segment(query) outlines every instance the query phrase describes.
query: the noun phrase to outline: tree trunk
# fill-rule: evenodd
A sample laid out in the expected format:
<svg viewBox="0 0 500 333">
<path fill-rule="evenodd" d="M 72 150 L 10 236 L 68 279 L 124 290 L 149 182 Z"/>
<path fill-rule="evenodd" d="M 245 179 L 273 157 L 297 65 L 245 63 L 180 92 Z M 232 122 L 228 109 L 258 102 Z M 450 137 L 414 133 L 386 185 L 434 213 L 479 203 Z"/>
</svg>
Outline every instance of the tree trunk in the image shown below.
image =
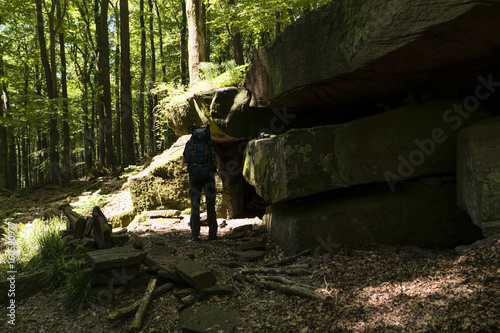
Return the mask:
<svg viewBox="0 0 500 333">
<path fill-rule="evenodd" d="M 69 111 L 68 100 L 67 81 L 66 62 L 65 45 L 65 41 L 64 34 L 60 32 L 59 36 L 60 50 L 61 72 L 61 77 L 62 95 L 63 101 L 62 105 L 63 109 L 63 142 L 64 146 L 63 153 L 63 181 L 66 185 L 70 182 L 71 178 L 71 161 L 70 159 L 71 149 L 69 121 Z M 58 18 L 61 19 L 60 14 L 60 8 L 58 8 Z"/>
<path fill-rule="evenodd" d="M 119 35 L 120 37 L 119 9 L 115 8 L 116 25 L 115 32 L 115 38 L 117 45 L 116 44 L 115 59 L 115 107 L 116 121 L 114 138 L 114 142 L 117 154 L 117 164 L 121 164 L 122 160 L 121 133 L 121 117 L 120 108 L 121 104 L 120 95 L 120 50 Z"/>
<path fill-rule="evenodd" d="M 167 81 L 166 72 L 166 67 L 163 48 L 163 37 L 162 26 L 162 22 L 158 6 L 158 2 L 156 0 L 155 2 L 155 8 L 157 17 L 158 25 L 159 40 L 160 50 L 160 56 L 162 67 L 161 71 L 162 73 L 162 81 L 165 82 Z M 185 12 L 185 5 L 183 5 L 183 9 Z M 185 27 L 184 25 L 184 29 L 185 31 Z"/>
<path fill-rule="evenodd" d="M 149 0 L 149 8 L 150 14 L 149 21 L 150 41 L 151 63 L 151 79 L 150 90 L 153 89 L 156 82 L 156 57 L 154 33 L 154 21 L 153 23 L 154 14 L 153 1 Z M 154 155 L 157 150 L 156 143 L 156 139 L 154 117 L 154 108 L 157 103 L 157 99 L 155 94 L 150 93 L 148 96 L 149 107 L 148 111 L 148 126 L 150 142 L 150 155 Z"/>
<path fill-rule="evenodd" d="M 201 0 L 186 0 L 186 10 L 188 26 L 188 55 L 189 77 L 191 85 L 199 79 L 199 63 L 205 61 L 205 51 L 204 30 Z"/>
<path fill-rule="evenodd" d="M 99 121 L 99 134 L 100 157 L 101 163 L 107 167 L 112 167 L 116 165 L 112 136 L 112 121 L 111 98 L 110 76 L 109 53 L 108 22 L 108 6 L 109 0 L 101 0 L 100 9 L 100 15 L 96 19 L 96 35 L 98 51 L 99 104 L 98 103 Z"/>
<path fill-rule="evenodd" d="M 7 188 L 8 172 L 8 160 L 7 137 L 7 129 L 3 122 L 0 126 L 0 189 Z M 3 61 L 1 53 L 0 55 L 0 80 L 4 81 L 3 80 L 4 71 L 3 70 Z M 4 103 L 0 103 L 0 118 L 3 118 L 5 116 L 4 107 Z"/>
<path fill-rule="evenodd" d="M 145 86 L 146 64 L 146 37 L 144 17 L 144 0 L 140 0 L 140 28 L 141 34 L 140 51 L 141 55 L 140 62 L 140 81 L 139 104 L 138 108 L 139 126 L 139 136 L 140 152 L 140 156 L 145 156 L 145 134 L 144 111 L 144 102 Z"/>
<path fill-rule="evenodd" d="M 7 177 L 6 188 L 10 190 L 14 190 L 17 186 L 17 170 L 16 147 L 16 139 L 11 128 L 7 129 L 7 162 L 6 175 Z M 10 113 L 10 103 L 7 88 L 3 81 L 1 86 L 2 92 L 3 104 L 5 111 L 5 117 L 11 118 Z"/>
<path fill-rule="evenodd" d="M 36 0 L 37 20 L 37 28 L 40 50 L 40 54 L 43 67 L 44 67 L 47 91 L 49 99 L 50 116 L 49 121 L 50 145 L 49 157 L 50 159 L 51 181 L 57 184 L 62 184 L 62 180 L 59 162 L 59 154 L 58 150 L 59 138 L 59 134 L 57 124 L 57 108 L 53 101 L 57 96 L 57 85 L 55 69 L 56 68 L 55 53 L 55 39 L 56 29 L 54 26 L 54 22 L 55 0 L 52 0 L 52 5 L 51 10 L 48 14 L 49 20 L 50 54 L 50 64 L 46 46 L 42 9 L 44 4 L 44 0 Z"/>
<path fill-rule="evenodd" d="M 130 62 L 130 44 L 129 21 L 129 17 L 128 0 L 120 0 L 120 25 L 121 29 L 120 38 L 120 43 L 122 47 L 122 58 L 121 67 L 122 71 L 121 80 L 121 106 L 122 128 L 123 152 L 123 167 L 130 165 L 135 163 L 134 145 L 133 126 L 132 108 L 131 87 Z"/>
<path fill-rule="evenodd" d="M 180 27 L 180 42 L 179 46 L 180 52 L 180 62 L 179 62 L 181 77 L 181 81 L 183 85 L 187 85 L 189 76 L 187 67 L 188 57 L 188 49 L 186 40 L 187 30 L 187 24 L 186 3 L 185 0 L 182 4 L 182 19 Z"/>
<path fill-rule="evenodd" d="M 226 27 L 228 31 L 230 38 L 231 47 L 233 54 L 234 59 L 236 63 L 238 66 L 243 65 L 245 64 L 243 53 L 243 48 L 241 38 L 241 33 L 237 31 L 235 31 L 234 26 L 232 23 L 230 24 L 226 24 Z M 235 5 L 235 0 L 227 0 L 227 4 L 231 5 Z M 231 20 L 233 19 L 232 17 Z"/>
</svg>

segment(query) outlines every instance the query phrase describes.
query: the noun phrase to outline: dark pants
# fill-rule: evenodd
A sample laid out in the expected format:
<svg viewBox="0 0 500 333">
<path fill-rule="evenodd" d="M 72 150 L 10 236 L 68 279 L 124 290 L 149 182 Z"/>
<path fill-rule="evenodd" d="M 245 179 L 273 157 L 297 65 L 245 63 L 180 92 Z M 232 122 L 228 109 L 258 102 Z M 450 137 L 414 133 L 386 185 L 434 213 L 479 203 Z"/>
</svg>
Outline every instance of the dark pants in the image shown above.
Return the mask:
<svg viewBox="0 0 500 333">
<path fill-rule="evenodd" d="M 191 209 L 190 225 L 193 239 L 198 238 L 200 233 L 200 205 L 202 188 L 205 194 L 207 209 L 207 219 L 209 227 L 209 239 L 213 239 L 216 238 L 217 232 L 217 225 L 215 209 L 216 190 L 215 186 L 215 182 L 213 177 L 202 179 L 198 179 L 190 178 L 190 187 Z"/>
</svg>

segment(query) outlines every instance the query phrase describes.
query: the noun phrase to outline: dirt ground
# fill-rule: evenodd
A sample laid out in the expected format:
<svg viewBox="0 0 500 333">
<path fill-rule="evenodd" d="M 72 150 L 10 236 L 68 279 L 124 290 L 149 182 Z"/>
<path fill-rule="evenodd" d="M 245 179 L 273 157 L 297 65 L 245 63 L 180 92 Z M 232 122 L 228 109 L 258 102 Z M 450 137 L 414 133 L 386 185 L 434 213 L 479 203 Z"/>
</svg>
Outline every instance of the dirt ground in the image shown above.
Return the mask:
<svg viewBox="0 0 500 333">
<path fill-rule="evenodd" d="M 262 223 L 259 217 L 220 221 L 219 240 L 207 241 L 207 228 L 202 228 L 201 242 L 189 242 L 188 217 L 176 223 L 148 223 L 130 228 L 129 233 L 136 235 L 143 241 L 145 250 L 155 244 L 163 244 L 175 249 L 175 255 L 186 257 L 199 261 L 213 270 L 219 284 L 233 288 L 233 294 L 228 296 L 210 296 L 191 306 L 215 305 L 238 315 L 240 319 L 233 332 L 496 332 L 500 331 L 500 236 L 492 237 L 456 251 L 452 249 L 421 249 L 413 247 L 397 247 L 374 244 L 352 247 L 343 247 L 333 253 L 319 252 L 299 258 L 290 264 L 308 266 L 311 274 L 287 277 L 297 282 L 315 286 L 317 291 L 331 296 L 331 302 L 322 302 L 259 288 L 252 284 L 233 279 L 242 267 L 228 267 L 228 263 L 235 262 L 231 254 L 245 238 L 231 239 L 226 236 L 234 227 L 251 223 L 257 229 Z M 108 314 L 141 298 L 145 291 L 147 280 L 143 283 L 136 283 L 116 289 L 114 300 L 106 305 L 93 305 L 76 313 L 65 309 L 57 291 L 42 291 L 31 298 L 17 301 L 15 326 L 9 325 L 4 306 L 1 312 L 0 332 L 127 332 L 133 317 L 112 321 L 107 319 Z M 175 291 L 185 287 L 177 286 L 151 302 L 143 327 L 143 332 L 179 332 L 179 318 L 181 303 L 174 295 Z M 121 190 L 121 183 L 107 184 L 109 192 L 118 194 L 103 210 L 107 217 L 131 206 L 127 190 Z M 39 189 L 37 193 L 22 196 L 25 219 L 41 214 L 46 207 L 37 206 L 41 196 L 48 196 L 51 190 Z M 268 240 L 264 258 L 254 262 L 244 263 L 245 267 L 259 267 L 286 257 L 272 241 Z M 90 183 L 74 185 L 74 192 L 90 187 Z"/>
</svg>

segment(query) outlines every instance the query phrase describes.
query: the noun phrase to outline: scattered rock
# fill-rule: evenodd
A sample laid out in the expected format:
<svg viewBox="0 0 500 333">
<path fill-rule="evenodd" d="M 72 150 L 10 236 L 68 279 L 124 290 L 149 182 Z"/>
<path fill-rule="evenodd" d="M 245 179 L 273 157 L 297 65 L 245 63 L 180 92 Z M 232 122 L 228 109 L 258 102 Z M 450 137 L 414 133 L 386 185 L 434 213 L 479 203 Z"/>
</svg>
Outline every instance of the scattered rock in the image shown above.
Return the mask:
<svg viewBox="0 0 500 333">
<path fill-rule="evenodd" d="M 230 311 L 219 307 L 209 306 L 204 307 L 190 308 L 182 312 L 179 319 L 181 331 L 184 333 L 205 333 L 211 331 L 221 333 L 227 333 L 232 332 L 234 328 L 240 320 L 238 316 Z"/>
<path fill-rule="evenodd" d="M 140 264 L 138 263 L 136 264 L 111 268 L 95 271 L 97 270 L 89 270 L 89 277 L 94 284 L 117 285 L 127 285 L 130 281 L 134 279 L 139 275 L 140 271 Z"/>
<path fill-rule="evenodd" d="M 200 290 L 211 286 L 216 283 L 216 278 L 212 270 L 206 267 L 200 263 L 195 261 L 184 261 L 175 265 L 175 269 L 184 280 L 196 290 Z"/>
<path fill-rule="evenodd" d="M 87 252 L 85 258 L 90 265 L 92 269 L 96 271 L 113 268 L 117 267 L 128 266 L 140 263 L 142 261 L 146 254 L 139 250 L 135 249 L 131 247 L 116 247 L 108 249 Z"/>
<path fill-rule="evenodd" d="M 125 234 L 121 234 L 117 235 L 111 235 L 112 242 L 113 246 L 120 247 L 124 246 L 128 241 L 129 240 L 129 236 Z"/>
</svg>

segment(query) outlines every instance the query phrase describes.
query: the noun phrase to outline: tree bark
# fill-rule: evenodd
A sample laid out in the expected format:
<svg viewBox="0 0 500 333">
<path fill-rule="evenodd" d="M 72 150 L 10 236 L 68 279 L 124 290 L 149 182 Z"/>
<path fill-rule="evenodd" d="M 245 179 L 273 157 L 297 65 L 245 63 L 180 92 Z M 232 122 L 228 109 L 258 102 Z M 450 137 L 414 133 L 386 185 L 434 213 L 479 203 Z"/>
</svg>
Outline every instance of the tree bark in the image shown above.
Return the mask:
<svg viewBox="0 0 500 333">
<path fill-rule="evenodd" d="M 199 79 L 199 63 L 205 61 L 205 50 L 204 29 L 202 13 L 202 5 L 201 0 L 186 0 L 186 10 L 188 26 L 188 61 L 190 85 Z"/>
<path fill-rule="evenodd" d="M 116 159 L 114 151 L 112 136 L 112 121 L 111 98 L 110 73 L 109 54 L 108 21 L 108 6 L 109 0 L 101 0 L 100 9 L 100 14 L 96 19 L 96 33 L 98 52 L 99 104 L 98 103 L 99 121 L 99 133 L 100 159 L 101 163 L 107 167 L 112 167 L 116 165 Z"/>
<path fill-rule="evenodd" d="M 144 0 L 140 0 L 140 17 L 139 15 L 140 23 L 141 38 L 140 47 L 140 80 L 139 103 L 138 109 L 139 125 L 139 136 L 140 152 L 140 156 L 145 156 L 145 134 L 144 111 L 144 104 L 145 86 L 146 64 L 146 37 L 144 17 Z"/>
<path fill-rule="evenodd" d="M 121 115 L 120 108 L 121 110 L 120 87 L 120 45 L 119 41 L 120 31 L 120 23 L 119 10 L 117 5 L 115 11 L 116 23 L 115 34 L 116 44 L 117 42 L 115 53 L 115 106 L 116 122 L 114 136 L 114 144 L 116 149 L 117 155 L 117 164 L 121 164 L 122 160 L 121 133 Z"/>
<path fill-rule="evenodd" d="M 226 24 L 226 27 L 228 31 L 230 38 L 231 47 L 233 54 L 234 59 L 236 63 L 238 66 L 243 65 L 244 65 L 245 61 L 244 62 L 243 48 L 241 38 L 241 33 L 237 31 L 236 32 L 234 26 L 231 22 L 230 24 Z M 235 5 L 235 0 L 227 0 L 227 4 L 231 5 Z"/>
<path fill-rule="evenodd" d="M 179 67 L 181 75 L 181 81 L 184 86 L 188 84 L 189 75 L 187 66 L 188 58 L 188 49 L 186 40 L 187 30 L 187 20 L 186 5 L 187 7 L 185 0 L 182 3 L 182 20 L 180 26 L 180 40 L 179 44 L 180 54 L 180 58 Z"/>
<path fill-rule="evenodd" d="M 155 1 L 155 7 L 158 24 L 158 28 L 159 38 L 161 66 L 162 77 L 162 81 L 165 82 L 167 81 L 166 72 L 166 67 L 164 55 L 163 44 L 163 43 L 162 20 L 160 14 L 157 1 Z M 185 5 L 182 5 L 183 9 L 184 13 L 185 11 Z M 184 26 L 184 31 L 185 29 L 185 24 Z"/>
<path fill-rule="evenodd" d="M 128 0 L 120 0 L 120 25 L 121 29 L 120 38 L 120 43 L 122 47 L 122 58 L 121 67 L 122 71 L 121 80 L 121 115 L 122 123 L 123 157 L 123 163 L 122 168 L 135 163 L 133 125 L 132 109 L 131 86 L 130 63 L 130 45 L 129 22 L 129 17 Z"/>
<path fill-rule="evenodd" d="M 149 88 L 151 91 L 156 83 L 156 59 L 154 27 L 154 15 L 153 0 L 149 0 L 149 9 L 150 13 L 149 20 L 150 42 L 151 64 L 151 82 Z M 156 141 L 156 135 L 154 117 L 154 109 L 157 103 L 157 99 L 156 94 L 151 94 L 151 92 L 148 96 L 148 102 L 149 106 L 148 111 L 148 128 L 150 141 L 149 143 L 151 156 L 157 153 Z"/>
<path fill-rule="evenodd" d="M 70 157 L 71 151 L 70 132 L 69 123 L 69 114 L 68 97 L 67 82 L 66 59 L 65 46 L 65 42 L 64 33 L 59 33 L 60 54 L 61 68 L 61 78 L 62 96 L 63 100 L 62 104 L 63 120 L 63 142 L 64 146 L 63 151 L 63 181 L 66 185 L 70 182 L 71 178 L 71 161 Z M 58 19 L 61 20 L 62 19 L 61 15 L 60 6 L 58 3 Z"/>
<path fill-rule="evenodd" d="M 8 142 L 7 135 L 8 137 L 7 131 L 7 127 L 2 123 L 0 126 L 0 189 L 7 188 L 8 172 L 8 150 L 7 146 Z M 4 72 L 3 65 L 3 59 L 0 53 L 0 79 L 3 79 Z M 0 103 L 0 117 L 4 117 L 6 115 L 4 111 L 4 103 Z"/>
</svg>

